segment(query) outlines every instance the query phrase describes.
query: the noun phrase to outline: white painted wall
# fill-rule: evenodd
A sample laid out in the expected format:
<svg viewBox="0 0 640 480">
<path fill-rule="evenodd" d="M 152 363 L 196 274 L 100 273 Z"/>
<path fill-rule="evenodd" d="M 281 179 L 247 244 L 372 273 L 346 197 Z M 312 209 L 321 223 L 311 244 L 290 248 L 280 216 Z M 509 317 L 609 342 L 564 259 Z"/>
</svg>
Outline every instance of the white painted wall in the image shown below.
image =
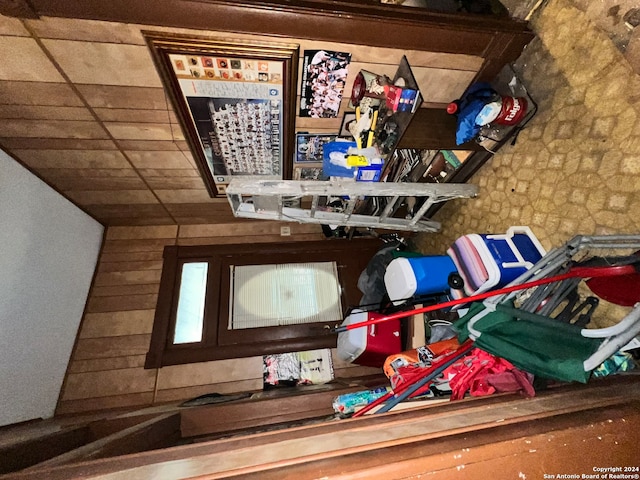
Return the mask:
<svg viewBox="0 0 640 480">
<path fill-rule="evenodd" d="M 0 426 L 40 417 L 47 418 L 53 415 L 87 297 L 102 241 L 103 226 L 69 202 L 0 149 Z"/>
</svg>

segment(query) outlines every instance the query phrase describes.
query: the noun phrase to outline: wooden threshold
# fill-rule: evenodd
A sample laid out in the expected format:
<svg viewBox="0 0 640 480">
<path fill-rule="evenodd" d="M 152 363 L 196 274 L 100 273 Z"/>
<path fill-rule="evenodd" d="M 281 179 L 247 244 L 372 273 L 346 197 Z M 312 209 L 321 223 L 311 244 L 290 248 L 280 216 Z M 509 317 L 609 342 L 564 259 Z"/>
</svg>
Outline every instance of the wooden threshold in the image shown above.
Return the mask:
<svg viewBox="0 0 640 480">
<path fill-rule="evenodd" d="M 180 413 L 172 412 L 157 416 L 127 428 L 115 432 L 33 466 L 27 470 L 39 470 L 46 469 L 61 465 L 96 459 L 140 452 L 172 445 L 179 439 Z"/>
</svg>

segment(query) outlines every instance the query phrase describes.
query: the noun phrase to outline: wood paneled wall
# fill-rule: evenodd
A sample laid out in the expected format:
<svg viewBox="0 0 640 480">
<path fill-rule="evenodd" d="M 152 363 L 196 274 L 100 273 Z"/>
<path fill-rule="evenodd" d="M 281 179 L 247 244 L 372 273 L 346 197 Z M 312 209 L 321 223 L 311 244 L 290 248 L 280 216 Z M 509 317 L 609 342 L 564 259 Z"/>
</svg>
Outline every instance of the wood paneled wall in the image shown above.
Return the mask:
<svg viewBox="0 0 640 480">
<path fill-rule="evenodd" d="M 143 366 L 150 340 L 162 266 L 162 252 L 166 245 L 218 244 L 223 243 L 267 243 L 271 242 L 317 240 L 324 238 L 318 225 L 285 224 L 291 228 L 291 236 L 280 237 L 280 222 L 244 221 L 239 223 L 211 225 L 108 227 L 97 271 L 57 409 L 57 414 L 77 413 L 112 408 L 141 406 L 183 400 L 210 392 L 225 393 L 260 390 L 262 386 L 262 356 L 207 362 L 145 370 Z M 336 377 L 345 378 L 378 373 L 378 369 L 356 366 L 340 361 L 333 352 Z"/>
<path fill-rule="evenodd" d="M 235 219 L 225 198 L 209 198 L 150 55 L 141 31 L 148 30 L 204 36 L 223 40 L 238 39 L 299 44 L 301 57 L 305 50 L 332 49 L 353 54 L 345 97 L 349 96 L 353 79 L 360 69 L 393 76 L 403 55 L 407 55 L 427 105 L 440 105 L 458 97 L 478 73 L 493 71 L 489 66 L 505 61 L 502 52 L 520 50 L 523 26 L 509 20 L 485 19 L 479 23 L 471 15 L 445 21 L 437 14 L 423 24 L 412 9 L 395 15 L 394 28 L 413 35 L 383 37 L 382 25 L 390 25 L 384 8 L 373 19 L 369 10 L 355 16 L 331 14 L 336 2 L 325 2 L 324 23 L 340 19 L 360 25 L 357 37 L 349 28 L 307 30 L 287 8 L 276 11 L 247 2 L 242 14 L 253 19 L 255 28 L 229 26 L 229 21 L 247 24 L 242 18 L 188 14 L 195 8 L 236 8 L 241 2 L 185 2 L 177 11 L 173 2 L 163 0 L 146 9 L 141 2 L 96 5 L 89 15 L 75 15 L 96 20 L 47 16 L 18 19 L 0 15 L 0 145 L 58 191 L 109 227 L 98 269 L 59 404 L 58 413 L 82 412 L 96 409 L 145 405 L 188 397 L 207 391 L 237 391 L 260 385 L 261 371 L 256 370 L 258 362 L 250 359 L 146 371 L 142 366 L 149 342 L 160 277 L 163 246 L 176 244 L 277 242 L 320 238 L 319 227 L 291 224 L 292 237 L 279 237 L 279 225 Z M 337 133 L 348 102 L 344 99 L 338 119 L 296 118 L 296 131 Z M 38 8 L 79 6 L 82 2 L 38 2 Z M 337 374 L 348 376 L 362 369 L 338 363 Z M 307 22 L 321 18 L 314 12 L 305 16 Z M 157 19 L 158 12 L 165 12 L 168 23 Z M 184 25 L 194 30 L 154 25 Z M 237 32 L 271 32 L 267 34 L 242 35 Z M 4 12 L 21 15 L 6 4 Z M 110 11 L 117 16 L 92 17 Z M 273 29 L 285 21 L 286 30 Z M 479 42 L 463 42 L 464 38 L 476 38 Z M 190 16 L 188 23 L 176 18 Z M 228 377 L 215 371 L 229 371 Z M 219 23 L 217 31 L 208 26 Z M 274 23 L 261 21 L 270 17 Z"/>
<path fill-rule="evenodd" d="M 301 57 L 305 50 L 330 49 L 353 54 L 344 96 L 349 97 L 355 75 L 362 69 L 393 77 L 403 55 L 407 55 L 426 102 L 439 105 L 459 96 L 484 64 L 481 56 L 377 47 L 348 43 L 348 32 L 344 33 L 345 43 L 338 43 L 283 36 L 250 35 L 209 30 L 192 30 L 111 22 L 47 17 L 20 20 L 0 16 L 0 49 L 3 59 L 0 69 L 0 145 L 65 196 L 106 225 L 140 225 L 230 223 L 235 221 L 225 198 L 210 199 L 152 60 L 141 31 L 146 30 L 202 36 L 223 40 L 243 40 L 300 44 Z M 296 118 L 296 130 L 314 133 L 337 133 L 348 103 L 346 97 L 336 119 Z"/>
</svg>

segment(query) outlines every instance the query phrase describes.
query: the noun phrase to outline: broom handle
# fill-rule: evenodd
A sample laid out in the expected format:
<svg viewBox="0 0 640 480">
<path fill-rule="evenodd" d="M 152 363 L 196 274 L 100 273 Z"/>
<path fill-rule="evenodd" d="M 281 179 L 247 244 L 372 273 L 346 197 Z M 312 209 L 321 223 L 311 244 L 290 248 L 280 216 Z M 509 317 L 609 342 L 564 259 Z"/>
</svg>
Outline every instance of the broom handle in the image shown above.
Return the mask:
<svg viewBox="0 0 640 480">
<path fill-rule="evenodd" d="M 405 311 L 369 319 L 365 321 L 348 325 L 336 327 L 329 332 L 331 333 L 339 333 L 354 329 L 398 319 L 421 313 L 424 313 L 476 301 L 482 300 L 494 296 L 501 295 L 542 285 L 577 277 L 589 278 L 629 274 L 637 271 L 634 265 L 625 265 L 623 266 L 591 267 L 577 267 L 563 274 L 558 275 L 500 289 L 486 292 L 479 294 L 449 301 L 416 309 Z"/>
</svg>

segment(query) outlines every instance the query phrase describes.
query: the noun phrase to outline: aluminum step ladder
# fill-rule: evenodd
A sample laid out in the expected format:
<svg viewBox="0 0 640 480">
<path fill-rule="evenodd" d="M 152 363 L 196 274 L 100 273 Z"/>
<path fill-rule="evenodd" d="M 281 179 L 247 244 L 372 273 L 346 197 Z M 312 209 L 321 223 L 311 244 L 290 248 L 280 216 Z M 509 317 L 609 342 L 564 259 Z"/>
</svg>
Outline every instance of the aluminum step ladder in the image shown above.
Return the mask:
<svg viewBox="0 0 640 480">
<path fill-rule="evenodd" d="M 271 180 L 258 177 L 234 177 L 226 188 L 226 194 L 235 217 L 332 225 L 386 229 L 421 232 L 438 232 L 441 223 L 422 218 L 433 204 L 459 198 L 472 198 L 478 194 L 478 186 L 462 184 L 401 183 L 338 181 L 311 181 Z M 401 218 L 395 216 L 405 199 L 414 199 L 417 211 L 409 211 Z"/>
</svg>

